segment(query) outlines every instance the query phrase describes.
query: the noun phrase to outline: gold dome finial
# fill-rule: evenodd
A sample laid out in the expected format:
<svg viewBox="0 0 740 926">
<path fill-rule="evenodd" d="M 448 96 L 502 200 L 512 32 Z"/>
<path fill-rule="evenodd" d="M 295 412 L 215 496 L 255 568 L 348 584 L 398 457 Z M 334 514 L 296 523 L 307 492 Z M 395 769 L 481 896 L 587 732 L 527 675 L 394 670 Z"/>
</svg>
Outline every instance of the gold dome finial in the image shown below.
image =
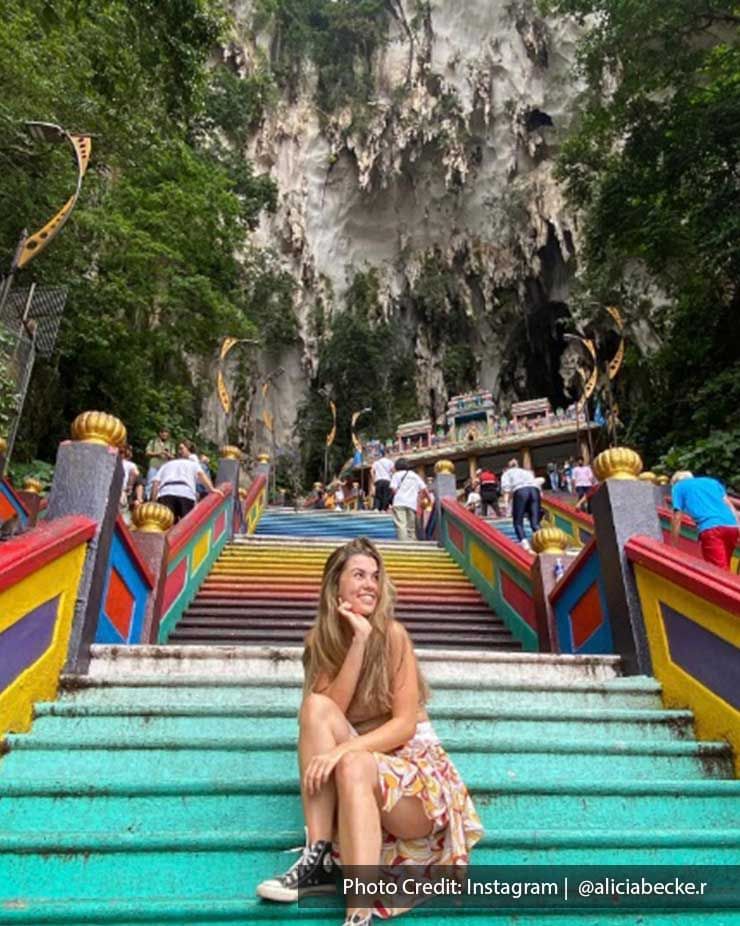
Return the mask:
<svg viewBox="0 0 740 926">
<path fill-rule="evenodd" d="M 639 474 L 638 480 L 643 481 L 658 485 L 657 481 L 658 477 L 654 472 L 650 471 L 645 471 Z"/>
<path fill-rule="evenodd" d="M 174 516 L 171 510 L 164 505 L 154 502 L 146 502 L 135 507 L 132 513 L 132 519 L 135 529 L 140 532 L 162 533 L 168 530 L 174 524 Z"/>
<path fill-rule="evenodd" d="M 125 426 L 119 419 L 108 413 L 96 411 L 88 411 L 77 416 L 73 422 L 71 428 L 72 438 L 77 441 L 118 448 L 125 444 L 127 435 Z"/>
<path fill-rule="evenodd" d="M 455 467 L 452 461 L 443 459 L 437 462 L 434 467 L 435 474 L 439 475 L 442 474 L 446 474 L 455 475 Z"/>
<path fill-rule="evenodd" d="M 269 453 L 265 452 L 260 452 L 257 456 L 257 463 L 262 465 L 269 464 L 271 459 Z"/>
<path fill-rule="evenodd" d="M 604 451 L 596 457 L 593 466 L 593 470 L 598 480 L 603 482 L 608 479 L 636 480 L 642 470 L 643 465 L 640 456 L 634 451 L 628 448 L 618 447 Z"/>
<path fill-rule="evenodd" d="M 23 490 L 27 492 L 40 495 L 42 492 L 42 482 L 33 476 L 26 476 L 23 481 Z"/>
<path fill-rule="evenodd" d="M 219 455 L 221 459 L 230 459 L 240 461 L 242 458 L 242 452 L 239 447 L 232 445 L 227 445 L 220 448 Z"/>
<path fill-rule="evenodd" d="M 551 526 L 546 526 L 539 529 L 532 537 L 532 548 L 536 553 L 561 554 L 567 549 L 569 541 L 567 534 L 559 528 Z"/>
<path fill-rule="evenodd" d="M 2 437 L 0 437 L 0 454 L 5 454 L 7 450 L 8 445 L 6 439 Z"/>
<path fill-rule="evenodd" d="M 670 480 L 667 475 L 658 475 L 656 481 L 657 485 L 661 486 L 665 486 L 669 484 Z"/>
</svg>

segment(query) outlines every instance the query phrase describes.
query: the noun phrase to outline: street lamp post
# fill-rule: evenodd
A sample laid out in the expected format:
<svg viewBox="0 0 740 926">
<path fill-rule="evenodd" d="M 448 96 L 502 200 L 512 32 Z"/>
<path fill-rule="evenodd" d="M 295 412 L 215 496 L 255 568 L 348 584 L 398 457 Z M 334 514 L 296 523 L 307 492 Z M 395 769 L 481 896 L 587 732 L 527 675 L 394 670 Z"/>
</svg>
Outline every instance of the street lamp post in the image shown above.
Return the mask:
<svg viewBox="0 0 740 926">
<path fill-rule="evenodd" d="M 272 489 L 274 497 L 276 490 L 276 468 L 275 447 L 274 416 L 267 410 L 267 395 L 270 387 L 275 380 L 284 374 L 285 370 L 281 367 L 277 367 L 270 372 L 265 378 L 261 386 L 263 404 L 262 419 L 266 429 L 270 435 L 271 468 L 272 476 Z"/>
<path fill-rule="evenodd" d="M 92 136 L 87 133 L 70 133 L 60 126 L 52 123 L 30 121 L 24 124 L 34 140 L 54 144 L 69 144 L 73 150 L 77 171 L 77 179 L 74 192 L 66 202 L 42 228 L 29 236 L 25 227 L 21 233 L 10 268 L 0 287 L 0 319 L 18 271 L 24 269 L 32 259 L 45 250 L 59 233 L 69 218 L 77 202 L 88 166 L 92 147 Z M 25 396 L 25 388 L 21 396 L 8 444 L 7 459 L 10 458 Z M 28 322 L 28 304 L 20 321 L 31 341 L 31 364 L 35 347 L 35 331 Z M 30 377 L 30 366 L 26 377 Z"/>
<path fill-rule="evenodd" d="M 319 394 L 326 399 L 329 405 L 332 416 L 332 428 L 328 433 L 325 440 L 324 463 L 324 476 L 323 480 L 325 487 L 328 480 L 328 464 L 329 448 L 333 445 L 336 435 L 336 426 L 337 420 L 336 409 L 336 405 L 331 398 L 331 392 L 327 386 L 319 390 Z"/>
</svg>

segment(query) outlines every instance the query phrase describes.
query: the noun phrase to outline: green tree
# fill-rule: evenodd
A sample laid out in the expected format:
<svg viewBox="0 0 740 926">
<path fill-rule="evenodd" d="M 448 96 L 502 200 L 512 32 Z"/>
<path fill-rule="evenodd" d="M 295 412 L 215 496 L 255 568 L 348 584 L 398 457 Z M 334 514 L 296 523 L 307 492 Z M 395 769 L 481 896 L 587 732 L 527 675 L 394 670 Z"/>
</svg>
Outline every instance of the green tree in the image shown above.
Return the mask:
<svg viewBox="0 0 740 926">
<path fill-rule="evenodd" d="M 737 413 L 721 396 L 739 391 L 740 328 L 737 323 L 740 302 L 740 185 L 738 181 L 740 146 L 740 48 L 736 39 L 740 18 L 735 0 L 544 0 L 547 11 L 575 16 L 585 26 L 578 66 L 587 84 L 578 119 L 563 149 L 559 167 L 571 198 L 584 212 L 583 302 L 619 302 L 634 321 L 647 314 L 663 345 L 654 355 L 641 358 L 632 351 L 622 382 L 622 411 L 629 423 L 628 438 L 637 441 L 651 460 L 670 449 L 678 453 L 715 434 L 711 446 L 720 446 L 722 432 L 731 433 Z M 703 455 L 706 466 L 723 476 L 731 475 L 722 456 Z M 635 280 L 649 279 L 666 299 L 646 299 Z"/>
<path fill-rule="evenodd" d="M 68 284 L 69 296 L 56 356 L 51 364 L 37 363 L 23 424 L 21 452 L 51 456 L 74 415 L 82 409 L 101 406 L 121 416 L 139 447 L 162 420 L 184 433 L 195 434 L 202 389 L 213 387 L 198 376 L 223 335 L 264 335 L 251 302 L 249 270 L 236 261 L 262 208 L 273 208 L 277 192 L 269 179 L 256 176 L 238 149 L 244 135 L 220 130 L 235 113 L 249 124 L 258 118 L 269 89 L 260 74 L 240 84 L 233 73 L 208 66 L 209 57 L 229 26 L 221 0 L 110 0 L 90 5 L 71 0 L 7 0 L 0 32 L 0 80 L 4 89 L 0 109 L 0 253 L 11 255 L 22 227 L 38 228 L 65 200 L 75 179 L 68 151 L 31 143 L 22 128 L 24 118 L 57 122 L 67 128 L 94 132 L 93 155 L 78 207 L 59 238 L 19 277 L 19 286 L 32 280 Z M 263 269 L 259 271 L 260 286 L 270 288 Z"/>
</svg>

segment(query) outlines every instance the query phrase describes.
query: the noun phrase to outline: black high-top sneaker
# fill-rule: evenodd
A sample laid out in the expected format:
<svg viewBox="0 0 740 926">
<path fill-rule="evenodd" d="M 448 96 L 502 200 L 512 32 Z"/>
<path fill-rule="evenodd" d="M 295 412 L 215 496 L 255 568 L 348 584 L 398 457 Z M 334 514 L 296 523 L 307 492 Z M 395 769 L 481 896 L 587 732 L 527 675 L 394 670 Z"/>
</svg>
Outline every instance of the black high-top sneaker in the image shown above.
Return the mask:
<svg viewBox="0 0 740 926">
<path fill-rule="evenodd" d="M 304 847 L 299 858 L 284 875 L 262 881 L 257 888 L 257 895 L 264 899 L 281 902 L 293 902 L 299 900 L 299 891 L 301 896 L 334 893 L 336 889 L 336 874 L 337 868 L 331 856 L 332 842 L 319 840 Z"/>
<path fill-rule="evenodd" d="M 343 926 L 371 926 L 372 922 L 372 915 L 356 912 L 351 915 L 347 915 Z"/>
</svg>

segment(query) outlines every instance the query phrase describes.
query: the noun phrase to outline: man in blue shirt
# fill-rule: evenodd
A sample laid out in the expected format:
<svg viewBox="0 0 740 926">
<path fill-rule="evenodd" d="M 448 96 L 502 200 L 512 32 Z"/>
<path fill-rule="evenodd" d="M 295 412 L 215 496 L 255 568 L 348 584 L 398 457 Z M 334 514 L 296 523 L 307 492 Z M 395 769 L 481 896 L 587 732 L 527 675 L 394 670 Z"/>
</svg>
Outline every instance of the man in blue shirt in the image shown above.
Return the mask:
<svg viewBox="0 0 740 926">
<path fill-rule="evenodd" d="M 690 471 L 678 471 L 672 477 L 672 497 L 673 513 L 671 531 L 672 544 L 677 547 L 680 534 L 682 512 L 687 514 L 696 522 L 703 558 L 707 561 L 724 569 L 730 569 L 731 559 L 739 538 L 738 520 L 723 485 L 715 479 L 708 477 L 694 477 Z"/>
</svg>

